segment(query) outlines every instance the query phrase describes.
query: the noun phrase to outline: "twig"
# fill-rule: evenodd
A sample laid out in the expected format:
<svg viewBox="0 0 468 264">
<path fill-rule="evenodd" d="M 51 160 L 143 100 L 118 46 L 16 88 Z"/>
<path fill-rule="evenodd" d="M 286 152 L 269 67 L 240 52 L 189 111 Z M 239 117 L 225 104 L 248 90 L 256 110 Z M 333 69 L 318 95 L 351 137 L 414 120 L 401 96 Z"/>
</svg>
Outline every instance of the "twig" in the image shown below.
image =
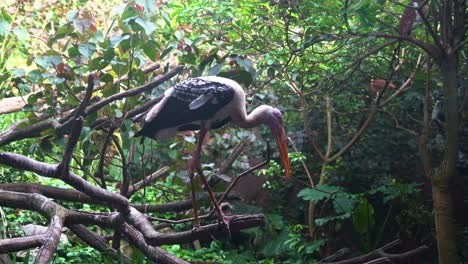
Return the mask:
<svg viewBox="0 0 468 264">
<path fill-rule="evenodd" d="M 372 263 L 383 263 L 395 261 L 399 261 L 410 258 L 414 256 L 419 255 L 430 248 L 424 245 L 412 250 L 407 251 L 403 253 L 393 254 L 386 253 L 385 251 L 394 247 L 401 244 L 401 240 L 395 240 L 373 251 L 366 254 L 351 258 L 339 261 L 334 261 L 338 258 L 335 257 L 331 259 L 326 258 L 318 263 L 325 264 L 349 264 Z M 335 254 L 331 255 L 334 256 Z"/>
<path fill-rule="evenodd" d="M 145 187 L 153 183 L 162 177 L 166 176 L 169 171 L 169 167 L 165 166 L 155 172 L 154 172 L 140 181 L 130 186 L 128 190 L 128 197 L 131 197 L 132 195 L 140 190 Z"/>
<path fill-rule="evenodd" d="M 303 160 L 301 160 L 302 165 L 309 179 L 309 180 L 311 187 L 315 187 L 314 183 L 313 178 L 307 166 Z M 290 137 L 288 137 L 289 142 L 290 140 L 291 145 L 293 148 L 295 152 L 299 152 L 297 148 L 294 143 Z"/>
</svg>

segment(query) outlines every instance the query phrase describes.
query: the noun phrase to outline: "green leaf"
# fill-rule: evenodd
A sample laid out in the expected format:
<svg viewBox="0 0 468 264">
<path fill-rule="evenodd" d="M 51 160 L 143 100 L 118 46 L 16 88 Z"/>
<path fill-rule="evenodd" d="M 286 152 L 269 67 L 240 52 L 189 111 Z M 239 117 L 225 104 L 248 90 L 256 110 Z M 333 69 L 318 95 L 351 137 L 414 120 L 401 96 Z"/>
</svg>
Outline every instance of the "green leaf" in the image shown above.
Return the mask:
<svg viewBox="0 0 468 264">
<path fill-rule="evenodd" d="M 162 59 L 164 59 L 167 54 L 173 50 L 173 47 L 169 47 L 165 49 L 162 53 L 160 57 Z"/>
<path fill-rule="evenodd" d="M 126 40 L 130 38 L 130 35 L 129 34 L 126 34 L 122 35 L 118 35 L 110 37 L 110 41 L 111 43 L 114 47 L 118 45 L 124 40 Z"/>
<path fill-rule="evenodd" d="M 218 75 L 224 77 L 234 80 L 239 83 L 243 84 L 247 87 L 251 85 L 253 81 L 253 76 L 250 72 L 243 70 L 232 70 L 228 71 L 224 71 L 219 73 Z"/>
<path fill-rule="evenodd" d="M 368 200 L 364 198 L 362 199 L 361 199 L 355 210 L 354 214 L 353 215 L 353 225 L 357 232 L 361 234 L 368 233 L 373 226 L 374 224 L 374 211 L 373 206 L 367 201 Z"/>
<path fill-rule="evenodd" d="M 339 192 L 341 193 L 337 193 L 336 197 L 333 200 L 333 206 L 335 210 L 335 212 L 340 214 L 344 213 L 348 214 L 352 214 L 354 208 L 356 203 L 356 200 L 352 198 L 352 197 L 345 193 Z"/>
<path fill-rule="evenodd" d="M 346 219 L 350 217 L 352 215 L 348 214 L 343 214 L 341 215 L 329 217 L 319 218 L 315 219 L 315 224 L 316 222 L 317 226 L 322 226 L 331 222 L 337 221 L 341 221 Z"/>
<path fill-rule="evenodd" d="M 0 19 L 0 36 L 4 36 L 5 35 L 10 31 L 11 27 L 10 23 L 9 23 L 5 20 L 4 19 Z"/>
<path fill-rule="evenodd" d="M 13 32 L 16 36 L 19 41 L 24 41 L 28 40 L 29 36 L 29 35 L 28 31 L 24 28 L 20 27 L 15 27 L 13 30 Z"/>
<path fill-rule="evenodd" d="M 208 74 L 209 75 L 217 75 L 221 70 L 224 65 L 224 63 L 219 63 L 217 64 L 213 67 L 209 69 Z"/>
<path fill-rule="evenodd" d="M 269 214 L 268 216 L 268 220 L 269 220 L 271 224 L 274 229 L 280 230 L 284 227 L 284 223 L 283 218 L 281 215 L 275 214 Z"/>
<path fill-rule="evenodd" d="M 73 47 L 70 47 L 67 51 L 69 57 L 74 58 L 78 58 L 80 55 L 80 53 L 77 47 L 71 46 Z"/>
<path fill-rule="evenodd" d="M 319 239 L 321 240 L 314 241 L 312 244 L 305 247 L 305 253 L 310 254 L 312 254 L 316 252 L 324 245 L 325 245 L 327 240 L 325 239 Z"/>
<path fill-rule="evenodd" d="M 135 19 L 135 23 L 136 23 L 141 26 L 141 27 L 147 35 L 149 35 L 153 33 L 157 28 L 157 26 L 156 24 L 138 17 L 138 18 Z"/>
<path fill-rule="evenodd" d="M 146 0 L 136 0 L 135 2 L 144 8 L 145 13 L 149 13 L 150 14 L 155 13 L 156 10 L 157 12 L 157 8 L 156 1 Z"/>
<path fill-rule="evenodd" d="M 159 47 L 158 43 L 152 40 L 150 40 L 144 45 L 143 50 L 145 54 L 150 60 L 155 61 L 157 60 L 157 55 L 159 51 Z"/>
<path fill-rule="evenodd" d="M 96 45 L 95 43 L 91 43 L 87 42 L 89 43 L 82 43 L 78 46 L 78 50 L 80 54 L 89 59 L 91 59 L 93 55 L 96 50 Z"/>
<path fill-rule="evenodd" d="M 35 61 L 37 65 L 45 69 L 50 68 L 48 67 L 53 67 L 56 65 L 57 65 L 62 62 L 62 58 L 59 56 L 49 56 L 45 55 L 47 56 L 37 56 L 34 61 Z"/>
<path fill-rule="evenodd" d="M 278 256 L 283 254 L 287 251 L 289 247 L 287 246 L 286 242 L 288 239 L 288 229 L 284 227 L 278 235 L 267 241 L 266 243 L 260 252 L 261 253 L 266 256 Z"/>
<path fill-rule="evenodd" d="M 300 197 L 305 200 L 317 201 L 330 197 L 331 194 L 337 192 L 340 188 L 336 186 L 324 185 L 318 185 L 314 188 L 306 188 L 300 191 L 297 196 Z"/>
<path fill-rule="evenodd" d="M 124 23 L 128 24 L 131 20 L 137 18 L 139 15 L 139 13 L 134 7 L 128 6 L 127 7 L 123 13 L 121 18 Z"/>
<path fill-rule="evenodd" d="M 100 56 L 94 59 L 91 64 L 90 70 L 99 70 L 104 68 L 109 65 L 110 62 L 114 59 L 115 55 L 114 49 L 113 48 L 109 48 L 105 50 L 103 56 Z"/>
</svg>

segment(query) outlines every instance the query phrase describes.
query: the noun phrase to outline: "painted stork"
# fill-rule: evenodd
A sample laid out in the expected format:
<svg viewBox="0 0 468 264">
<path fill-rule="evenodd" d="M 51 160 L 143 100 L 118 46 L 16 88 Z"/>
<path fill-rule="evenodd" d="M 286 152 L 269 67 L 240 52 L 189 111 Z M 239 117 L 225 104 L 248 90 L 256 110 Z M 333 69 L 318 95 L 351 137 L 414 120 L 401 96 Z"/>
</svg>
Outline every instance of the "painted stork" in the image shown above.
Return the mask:
<svg viewBox="0 0 468 264">
<path fill-rule="evenodd" d="M 264 124 L 269 127 L 276 140 L 287 181 L 290 177 L 290 167 L 285 133 L 282 122 L 282 115 L 279 110 L 267 105 L 262 105 L 253 110 L 250 114 L 247 115 L 245 94 L 242 88 L 237 82 L 223 77 L 209 76 L 205 77 L 189 78 L 164 92 L 164 98 L 148 112 L 144 120 L 143 128 L 134 135 L 139 136 L 147 137 L 155 139 L 162 139 L 174 136 L 183 131 L 199 130 L 197 145 L 189 165 L 189 178 L 191 183 L 195 223 L 195 227 L 199 226 L 193 178 L 196 170 L 208 192 L 219 217 L 228 227 L 232 216 L 225 216 L 219 206 L 206 180 L 201 168 L 200 157 L 203 141 L 209 129 L 219 128 L 230 122 L 234 123 L 243 128 L 249 128 Z"/>
</svg>

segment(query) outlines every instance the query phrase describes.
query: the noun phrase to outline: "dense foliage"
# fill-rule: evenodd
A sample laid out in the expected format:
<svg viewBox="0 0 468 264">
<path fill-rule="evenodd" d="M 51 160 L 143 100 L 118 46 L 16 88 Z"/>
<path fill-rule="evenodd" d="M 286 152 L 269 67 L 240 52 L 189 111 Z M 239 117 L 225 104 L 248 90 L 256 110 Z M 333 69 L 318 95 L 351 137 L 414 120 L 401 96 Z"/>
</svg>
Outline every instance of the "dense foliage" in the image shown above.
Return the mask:
<svg viewBox="0 0 468 264">
<path fill-rule="evenodd" d="M 250 180 L 261 179 L 262 188 L 249 194 L 263 199 L 232 203 L 236 214 L 264 213 L 268 222 L 264 227 L 247 229 L 221 240 L 202 241 L 201 245 L 181 244 L 161 246 L 168 252 L 189 261 L 213 261 L 221 263 L 312 263 L 348 246 L 355 256 L 371 252 L 398 238 L 403 240 L 401 253 L 426 244 L 430 249 L 414 259 L 419 263 L 436 263 L 437 254 L 430 176 L 425 168 L 425 153 L 430 153 L 431 173 L 441 167 L 447 145 L 446 134 L 435 119 L 437 101 L 445 102 L 443 69 L 420 47 L 411 42 L 396 38 L 400 15 L 407 6 L 391 1 L 222 1 L 218 0 L 170 1 L 57 1 L 8 2 L 0 3 L 0 99 L 21 97 L 20 108 L 6 113 L 0 112 L 0 136 L 4 138 L 10 127 L 20 120 L 19 129 L 33 126 L 49 118 L 64 120 L 84 99 L 88 74 L 99 74 L 99 88 L 94 90 L 91 101 L 95 102 L 138 87 L 174 69 L 176 65 L 184 65 L 184 70 L 168 82 L 136 96 L 123 98 L 90 113 L 86 119 L 71 162 L 72 171 L 93 184 L 110 191 L 119 191 L 127 176 L 133 184 L 164 165 L 169 167 L 168 175 L 130 198 L 132 203 L 162 203 L 185 199 L 190 192 L 186 163 L 195 147 L 195 134 L 188 134 L 165 141 L 147 141 L 142 145 L 132 137 L 141 125 L 132 110 L 161 95 L 171 85 L 189 76 L 219 75 L 231 78 L 244 85 L 247 94 L 248 110 L 268 103 L 282 110 L 289 138 L 293 180 L 285 183 L 277 153 L 273 152 L 268 166 L 252 173 Z M 224 191 L 226 184 L 222 179 L 231 178 L 267 158 L 268 131 L 261 127 L 250 131 L 229 126 L 211 132 L 203 154 L 203 166 L 217 191 Z M 47 163 L 59 163 L 70 136 L 52 126 L 36 135 L 1 144 L 1 152 L 15 152 Z M 70 234 L 57 250 L 53 263 L 106 263 L 112 260 Z M 465 117 L 456 128 L 460 135 L 459 179 L 467 177 L 462 164 L 468 152 L 466 118 L 462 103 L 466 90 L 467 67 L 466 50 L 460 49 L 456 93 L 461 116 Z M 2 239 L 24 235 L 23 226 L 30 223 L 48 225 L 47 219 L 32 211 L 1 207 Z M 32 182 L 50 186 L 69 188 L 61 181 L 0 165 L 0 183 Z M 467 261 L 468 226 L 456 218 L 458 254 Z M 248 142 L 244 151 L 224 175 L 218 175 L 225 159 L 240 142 Z M 109 212 L 109 208 L 88 203 L 60 202 L 65 207 L 78 210 Z M 387 85 L 379 92 L 368 91 L 373 79 L 387 79 L 397 87 L 392 89 Z M 161 218 L 176 220 L 189 215 L 181 213 L 150 213 L 157 225 Z M 422 24 L 412 32 L 415 40 L 428 42 L 432 38 Z M 122 251 L 139 263 L 144 263 L 144 255 L 134 247 L 128 251 L 121 245 Z M 21 252 L 8 255 L 18 262 L 27 262 L 28 254 Z M 190 222 L 171 225 L 170 230 L 186 230 L 192 228 Z M 433 19 L 439 5 L 430 0 L 428 18 Z M 463 198 L 466 188 L 461 184 L 455 192 Z M 109 234 L 95 226 L 93 230 L 102 235 Z M 454 208 L 460 204 L 459 196 L 454 197 Z M 244 188 L 252 183 L 245 179 L 240 188 Z M 423 138 L 427 152 L 421 150 Z"/>
</svg>

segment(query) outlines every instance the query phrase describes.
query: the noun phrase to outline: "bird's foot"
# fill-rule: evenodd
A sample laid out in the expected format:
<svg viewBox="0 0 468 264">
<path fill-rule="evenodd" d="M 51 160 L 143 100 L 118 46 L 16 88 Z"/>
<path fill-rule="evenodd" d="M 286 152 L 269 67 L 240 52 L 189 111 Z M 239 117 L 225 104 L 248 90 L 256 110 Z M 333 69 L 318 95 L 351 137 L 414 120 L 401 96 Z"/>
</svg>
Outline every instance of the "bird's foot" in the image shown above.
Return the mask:
<svg viewBox="0 0 468 264">
<path fill-rule="evenodd" d="M 231 221 L 235 219 L 236 217 L 236 215 L 229 215 L 221 214 L 223 215 L 219 216 L 219 220 L 218 220 L 221 225 L 221 222 L 225 225 L 228 231 L 229 237 L 231 237 L 231 233 L 230 226 Z"/>
<path fill-rule="evenodd" d="M 200 225 L 198 224 L 199 225 L 194 224 L 192 228 L 192 232 L 198 232 L 196 231 L 200 230 Z"/>
</svg>

